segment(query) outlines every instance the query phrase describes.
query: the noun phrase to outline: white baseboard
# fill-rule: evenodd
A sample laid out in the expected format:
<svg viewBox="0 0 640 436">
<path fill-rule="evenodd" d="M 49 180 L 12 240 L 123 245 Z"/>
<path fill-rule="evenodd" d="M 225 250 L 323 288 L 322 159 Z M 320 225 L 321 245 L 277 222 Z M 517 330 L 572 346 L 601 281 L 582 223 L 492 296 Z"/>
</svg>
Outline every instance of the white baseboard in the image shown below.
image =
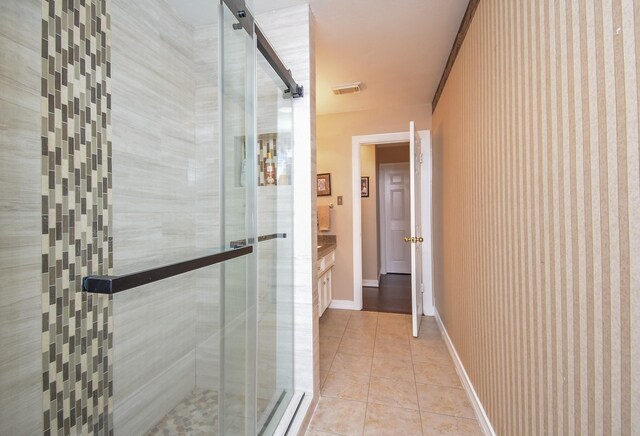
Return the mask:
<svg viewBox="0 0 640 436">
<path fill-rule="evenodd" d="M 436 321 L 440 330 L 447 347 L 456 367 L 458 374 L 462 381 L 463 386 L 466 391 L 480 425 L 485 435 L 490 436 L 497 436 L 492 426 L 484 408 L 462 363 L 456 350 L 436 309 L 434 308 Z"/>
<path fill-rule="evenodd" d="M 346 300 L 332 300 L 329 306 L 329 308 L 335 309 L 352 310 L 361 310 L 357 308 L 356 309 L 355 303 L 354 301 Z"/>
<path fill-rule="evenodd" d="M 379 287 L 379 280 L 367 280 L 363 279 L 362 282 L 362 286 L 365 287 Z"/>
</svg>

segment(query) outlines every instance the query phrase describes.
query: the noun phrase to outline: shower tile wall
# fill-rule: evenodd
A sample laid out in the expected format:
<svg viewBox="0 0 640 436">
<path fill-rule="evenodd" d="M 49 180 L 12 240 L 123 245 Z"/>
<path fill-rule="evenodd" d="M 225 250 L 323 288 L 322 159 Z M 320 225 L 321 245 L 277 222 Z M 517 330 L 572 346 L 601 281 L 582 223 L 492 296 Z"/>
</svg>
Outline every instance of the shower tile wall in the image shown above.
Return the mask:
<svg viewBox="0 0 640 436">
<path fill-rule="evenodd" d="M 109 18 L 104 1 L 96 0 L 74 3 L 64 1 L 44 0 L 42 4 L 42 79 L 41 88 L 42 142 L 42 349 L 43 417 L 45 434 L 66 434 L 77 433 L 108 434 L 112 432 L 112 308 L 110 296 L 83 294 L 81 282 L 82 277 L 89 274 L 109 274 L 112 262 L 110 245 L 111 191 L 110 79 Z"/>
<path fill-rule="evenodd" d="M 260 419 L 266 420 L 269 410 L 262 410 L 277 401 L 284 388 L 290 393 L 289 383 L 292 378 L 293 362 L 291 346 L 293 326 L 292 302 L 293 266 L 292 239 L 293 197 L 290 177 L 285 181 L 281 174 L 277 174 L 278 186 L 257 186 L 257 209 L 258 213 L 257 230 L 258 235 L 267 235 L 281 232 L 288 236 L 284 239 L 274 239 L 258 243 L 258 309 L 257 332 L 258 347 L 257 354 L 257 365 L 259 372 L 257 391 L 259 428 L 262 423 Z M 270 135 L 276 133 L 276 150 L 281 159 L 286 158 L 291 151 L 290 136 L 291 123 L 289 113 L 278 112 L 278 107 L 289 105 L 291 101 L 282 99 L 282 90 L 275 86 L 268 64 L 259 56 L 256 80 L 257 84 L 257 135 Z"/>
<path fill-rule="evenodd" d="M 293 314 L 290 307 L 293 299 L 292 287 L 293 279 L 293 257 L 291 241 L 292 235 L 293 198 L 291 186 L 265 186 L 258 188 L 258 211 L 264 218 L 258 219 L 258 235 L 266 235 L 276 233 L 287 233 L 287 239 L 276 239 L 260 242 L 258 246 L 258 322 L 257 326 L 258 344 L 257 362 L 259 373 L 257 391 L 259 400 L 273 400 L 272 395 L 280 396 L 282 384 L 291 379 L 293 360 L 289 333 L 293 328 Z M 276 393 L 272 390 L 277 386 Z"/>
<path fill-rule="evenodd" d="M 74 237 L 80 239 L 84 230 L 92 243 L 94 218 L 100 209 L 107 212 L 113 197 L 113 226 L 102 237 L 113 231 L 114 273 L 118 274 L 162 261 L 162 252 L 191 256 L 194 250 L 219 246 L 218 182 L 213 174 L 218 165 L 217 96 L 217 29 L 191 28 L 163 2 L 113 0 L 105 3 L 111 16 L 111 35 L 112 81 L 112 95 L 113 191 L 106 201 L 88 209 L 92 216 L 87 227 L 74 226 Z M 41 156 L 41 113 L 48 117 L 49 105 L 40 105 L 42 20 L 49 12 L 41 0 L 5 0 L 0 20 L 0 182 L 4 201 L 0 205 L 0 267 L 4 281 L 0 302 L 0 429 L 0 434 L 38 434 L 58 418 L 56 396 L 55 413 L 43 414 L 43 351 L 48 370 L 49 341 L 60 326 L 64 344 L 65 322 L 75 323 L 77 312 L 64 319 L 72 301 L 82 297 L 59 286 L 61 306 L 41 302 L 42 250 L 49 251 L 48 227 L 44 246 L 41 242 L 42 212 L 50 213 L 48 198 L 43 210 L 42 193 L 49 194 L 48 177 L 41 188 L 41 167 L 48 171 L 49 155 Z M 78 346 L 92 372 L 98 352 L 91 340 L 83 355 L 81 337 L 73 340 L 75 350 L 59 354 L 63 372 L 56 372 L 56 392 L 62 387 L 62 420 L 72 412 L 71 391 L 83 403 L 75 410 L 76 426 L 82 426 L 82 408 L 95 398 L 103 410 L 86 409 L 87 425 L 91 416 L 113 412 L 114 427 L 103 417 L 103 432 L 114 429 L 117 434 L 141 434 L 195 386 L 216 390 L 218 382 L 218 272 L 183 277 L 115 299 L 113 324 L 108 325 L 109 314 L 99 323 L 85 324 L 95 305 L 79 313 L 80 336 L 96 333 L 107 324 L 113 335 L 114 407 L 109 409 L 108 370 L 95 375 L 104 379 L 101 387 L 89 375 L 86 385 L 64 382 L 65 368 L 63 359 L 76 360 Z M 46 144 L 53 147 L 54 167 L 61 178 L 54 180 L 53 199 L 75 184 L 75 158 L 80 166 L 87 155 L 75 153 L 71 164 L 60 147 L 60 166 L 55 166 L 55 141 Z M 293 184 L 297 205 L 309 203 L 311 153 L 307 156 L 304 139 L 297 146 L 306 151 L 296 156 L 299 173 Z M 311 354 L 305 343 L 306 332 L 311 333 L 312 302 L 298 302 L 296 337 L 303 357 L 297 365 L 307 367 Z M 289 16 L 284 27 L 276 20 L 274 45 L 287 44 L 292 21 L 304 37 L 309 15 Z M 60 21 L 60 56 L 65 45 L 63 24 L 86 25 L 105 2 L 73 2 L 84 11 L 75 22 Z M 79 49 L 77 62 L 84 62 L 85 74 L 71 75 L 67 69 L 67 80 L 79 94 L 91 67 L 91 56 Z M 296 76 L 310 66 L 308 55 L 299 60 L 299 51 L 284 48 L 285 62 L 292 65 Z M 65 267 L 76 261 L 73 244 L 71 254 L 62 247 L 46 260 L 62 267 L 64 281 Z M 314 251 L 303 237 L 296 246 L 296 263 L 304 268 Z M 96 123 L 95 141 L 87 130 L 85 136 L 98 151 L 97 133 L 102 129 L 97 104 L 88 106 Z M 60 325 L 50 317 L 43 337 L 42 309 L 62 310 Z M 63 213 L 74 208 L 79 196 L 67 190 L 69 200 L 51 213 Z M 306 97 L 294 107 L 294 116 L 314 107 Z M 297 277 L 298 293 L 306 295 L 311 281 Z M 84 271 L 75 269 L 68 283 L 76 288 Z M 302 235 L 316 227 L 300 219 L 298 231 Z M 74 113 L 67 120 L 66 128 L 81 128 Z M 94 174 L 90 183 L 96 196 L 98 179 Z M 81 196 L 88 178 L 80 174 Z M 310 90 L 308 73 L 303 73 L 305 89 Z M 52 2 L 62 15 L 62 1 Z M 96 156 L 95 174 L 109 159 L 98 164 Z M 76 377 L 75 368 L 68 368 L 67 376 Z M 73 168 L 62 178 L 65 163 Z M 97 272 L 96 255 L 92 255 L 92 268 Z M 109 228 L 109 220 L 103 215 L 102 224 Z M 73 32 L 81 48 L 80 32 Z M 51 54 L 57 53 L 53 36 Z M 54 101 L 67 95 L 54 93 Z M 80 376 L 86 373 L 82 358 Z M 304 206 L 308 215 L 316 208 Z M 310 131 L 303 124 L 297 132 Z M 110 257 L 104 249 L 103 262 Z M 185 73 L 175 78 L 176 69 Z M 107 116 L 107 131 L 112 126 Z M 170 69 L 170 77 L 161 76 Z M 178 166 L 188 170 L 178 173 Z"/>
<path fill-rule="evenodd" d="M 0 409 L 0 434 L 6 435 L 43 433 L 42 402 L 42 363 L 41 242 L 41 189 L 40 126 L 41 36 L 42 0 L 11 0 L 2 2 L 0 17 L 0 121 L 0 194 L 3 200 L 0 204 L 0 272 L 3 281 L 0 287 Z"/>
<path fill-rule="evenodd" d="M 196 187 L 197 191 L 196 212 L 196 249 L 201 252 L 220 246 L 220 192 L 218 106 L 218 27 L 216 19 L 215 23 L 196 27 L 194 33 L 196 76 L 195 116 L 196 164 Z M 216 265 L 196 274 L 196 338 L 197 342 L 196 357 L 196 384 L 198 388 L 218 391 L 219 386 L 220 364 L 220 328 L 219 324 L 220 278 L 220 267 Z"/>
<path fill-rule="evenodd" d="M 218 218 L 217 143 L 217 31 L 214 26 L 195 28 L 187 22 L 164 1 L 146 0 L 139 2 L 112 0 L 113 45 L 113 64 L 114 197 L 114 270 L 118 274 L 193 258 L 197 252 L 217 247 Z M 115 411 L 114 420 L 116 431 L 123 434 L 140 434 L 149 429 L 199 384 L 209 389 L 215 389 L 218 376 L 216 333 L 219 289 L 217 267 L 212 267 L 117 295 L 114 299 L 115 351 L 114 380 Z M 216 18 L 215 4 L 210 10 L 201 12 Z M 196 361 L 206 366 L 199 370 Z M 200 383 L 196 383 L 196 374 L 200 374 Z"/>
<path fill-rule="evenodd" d="M 225 12 L 223 35 L 224 64 L 222 66 L 224 77 L 220 98 L 223 108 L 221 120 L 223 124 L 223 140 L 224 147 L 221 151 L 223 166 L 224 190 L 222 191 L 224 206 L 222 217 L 224 238 L 225 242 L 248 238 L 249 236 L 246 215 L 248 185 L 252 179 L 251 164 L 247 163 L 245 180 L 240 177 L 241 145 L 247 132 L 245 127 L 247 106 L 246 92 L 247 36 L 243 29 L 232 29 L 229 12 Z M 245 398 L 247 375 L 247 351 L 249 347 L 247 340 L 247 332 L 249 324 L 247 317 L 248 304 L 247 285 L 251 262 L 245 257 L 224 264 L 224 307 L 222 313 L 223 317 L 224 339 L 221 350 L 224 355 L 222 365 L 224 373 L 224 389 L 226 396 L 222 405 L 228 404 L 231 397 L 239 403 L 231 407 L 226 407 L 224 425 L 229 423 L 228 415 L 232 409 L 235 419 L 247 411 L 240 405 Z M 248 163 L 252 157 L 247 154 Z"/>
</svg>

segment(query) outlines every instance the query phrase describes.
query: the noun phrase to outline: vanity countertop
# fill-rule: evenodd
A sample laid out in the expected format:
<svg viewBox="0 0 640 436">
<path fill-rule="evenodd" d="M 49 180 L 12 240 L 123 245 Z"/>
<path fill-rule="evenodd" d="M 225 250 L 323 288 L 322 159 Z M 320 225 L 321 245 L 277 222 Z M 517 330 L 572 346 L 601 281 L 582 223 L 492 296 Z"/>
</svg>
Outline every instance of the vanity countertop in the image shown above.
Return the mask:
<svg viewBox="0 0 640 436">
<path fill-rule="evenodd" d="M 317 255 L 318 259 L 328 254 L 337 248 L 337 240 L 335 235 L 319 235 L 317 243 Z"/>
<path fill-rule="evenodd" d="M 328 254 L 332 251 L 336 249 L 337 245 L 336 243 L 326 243 L 322 244 L 318 241 L 318 249 L 317 247 L 318 252 L 317 254 L 318 258 L 320 258 Z"/>
</svg>

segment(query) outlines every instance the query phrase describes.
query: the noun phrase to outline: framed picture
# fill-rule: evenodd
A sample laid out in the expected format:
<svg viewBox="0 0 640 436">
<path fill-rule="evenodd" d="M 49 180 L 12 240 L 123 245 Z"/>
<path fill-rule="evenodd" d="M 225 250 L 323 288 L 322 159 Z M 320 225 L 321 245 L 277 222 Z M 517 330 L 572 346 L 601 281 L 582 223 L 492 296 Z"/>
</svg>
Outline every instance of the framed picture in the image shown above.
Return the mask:
<svg viewBox="0 0 640 436">
<path fill-rule="evenodd" d="M 331 178 L 330 173 L 324 173 L 322 174 L 317 174 L 317 196 L 331 196 Z"/>
<path fill-rule="evenodd" d="M 361 197 L 369 197 L 369 177 L 367 176 L 363 176 L 365 177 L 361 177 Z"/>
</svg>

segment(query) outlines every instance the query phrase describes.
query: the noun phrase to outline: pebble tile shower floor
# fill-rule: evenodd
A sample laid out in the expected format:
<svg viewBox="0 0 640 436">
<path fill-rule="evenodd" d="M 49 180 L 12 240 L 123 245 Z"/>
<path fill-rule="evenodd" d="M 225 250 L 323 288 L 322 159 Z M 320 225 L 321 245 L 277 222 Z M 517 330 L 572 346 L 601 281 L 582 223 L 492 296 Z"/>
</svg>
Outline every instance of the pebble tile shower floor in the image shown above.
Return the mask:
<svg viewBox="0 0 640 436">
<path fill-rule="evenodd" d="M 184 399 L 147 433 L 147 436 L 215 436 L 219 435 L 218 422 L 219 411 L 218 402 L 218 395 L 216 391 L 196 389 Z M 242 434 L 242 416 L 238 415 L 228 416 L 227 433 L 234 434 Z M 257 398 L 258 417 L 263 415 L 271 403 L 266 399 Z M 242 409 L 242 399 L 234 396 L 232 410 L 238 411 Z"/>
<path fill-rule="evenodd" d="M 149 431 L 148 436 L 201 435 L 217 435 L 218 421 L 218 392 L 207 390 L 194 390 L 191 395 L 187 397 L 163 418 L 153 429 Z"/>
</svg>

